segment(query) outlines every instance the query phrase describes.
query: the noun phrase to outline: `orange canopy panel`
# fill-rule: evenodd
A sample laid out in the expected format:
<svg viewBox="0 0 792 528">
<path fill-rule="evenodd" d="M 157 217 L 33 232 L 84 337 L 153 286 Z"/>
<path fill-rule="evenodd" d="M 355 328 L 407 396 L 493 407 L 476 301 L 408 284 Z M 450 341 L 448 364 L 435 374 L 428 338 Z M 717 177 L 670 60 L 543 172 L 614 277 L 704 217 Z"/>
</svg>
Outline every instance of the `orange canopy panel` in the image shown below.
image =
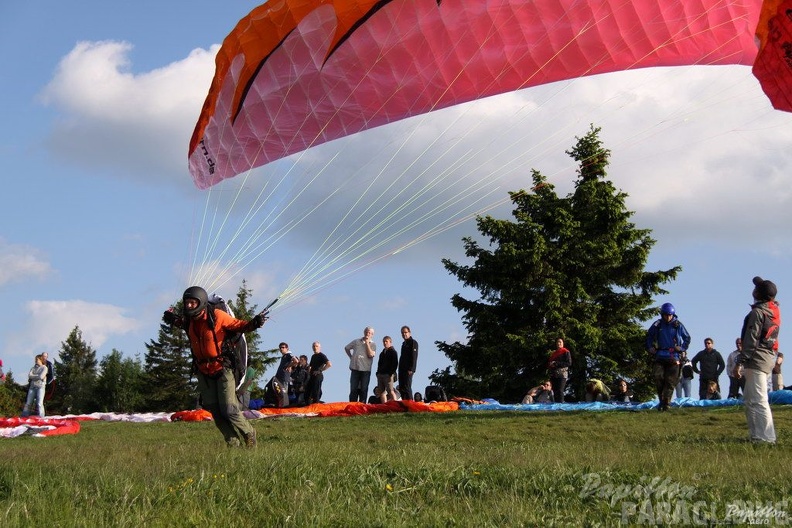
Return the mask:
<svg viewBox="0 0 792 528">
<path fill-rule="evenodd" d="M 404 400 L 399 401 L 392 401 L 382 404 L 366 404 L 358 402 L 342 402 L 315 404 L 303 407 L 273 408 L 263 408 L 257 411 L 266 416 L 279 415 L 306 415 L 326 417 L 366 415 L 384 413 L 407 412 L 441 412 L 458 411 L 459 405 L 455 402 L 445 402 L 427 403 Z"/>
</svg>

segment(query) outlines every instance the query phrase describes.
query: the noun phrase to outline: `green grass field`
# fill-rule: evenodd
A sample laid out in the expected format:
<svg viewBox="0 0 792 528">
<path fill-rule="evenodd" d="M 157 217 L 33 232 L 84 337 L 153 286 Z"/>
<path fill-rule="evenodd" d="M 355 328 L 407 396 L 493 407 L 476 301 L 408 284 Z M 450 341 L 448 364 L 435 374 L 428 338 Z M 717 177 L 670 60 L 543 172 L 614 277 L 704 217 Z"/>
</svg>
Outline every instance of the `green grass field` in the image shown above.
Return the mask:
<svg viewBox="0 0 792 528">
<path fill-rule="evenodd" d="M 84 422 L 80 434 L 42 439 L 29 437 L 0 440 L 0 526 L 99 526 L 331 526 L 400 527 L 608 526 L 673 523 L 693 525 L 731 519 L 740 526 L 752 520 L 774 524 L 792 515 L 789 499 L 792 465 L 792 407 L 773 407 L 779 442 L 774 447 L 749 444 L 743 408 L 687 408 L 670 411 L 549 413 L 468 411 L 444 413 L 374 415 L 350 418 L 282 418 L 254 420 L 260 442 L 257 450 L 227 449 L 213 423 L 160 423 Z"/>
</svg>

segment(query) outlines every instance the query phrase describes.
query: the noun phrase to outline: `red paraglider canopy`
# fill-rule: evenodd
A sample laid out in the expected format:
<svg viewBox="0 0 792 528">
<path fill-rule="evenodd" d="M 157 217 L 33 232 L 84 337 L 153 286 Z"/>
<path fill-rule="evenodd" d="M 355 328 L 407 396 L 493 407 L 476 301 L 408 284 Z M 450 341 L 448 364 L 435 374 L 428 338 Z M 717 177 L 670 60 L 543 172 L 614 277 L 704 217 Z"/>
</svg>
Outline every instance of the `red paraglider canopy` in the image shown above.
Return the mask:
<svg viewBox="0 0 792 528">
<path fill-rule="evenodd" d="M 754 35 L 762 6 L 759 0 L 280 0 L 264 3 L 242 19 L 225 40 L 216 58 L 216 73 L 190 143 L 189 166 L 197 187 L 205 188 L 250 169 L 331 140 L 408 117 L 489 96 L 564 79 L 637 68 L 684 65 L 753 64 L 757 53 Z"/>
</svg>

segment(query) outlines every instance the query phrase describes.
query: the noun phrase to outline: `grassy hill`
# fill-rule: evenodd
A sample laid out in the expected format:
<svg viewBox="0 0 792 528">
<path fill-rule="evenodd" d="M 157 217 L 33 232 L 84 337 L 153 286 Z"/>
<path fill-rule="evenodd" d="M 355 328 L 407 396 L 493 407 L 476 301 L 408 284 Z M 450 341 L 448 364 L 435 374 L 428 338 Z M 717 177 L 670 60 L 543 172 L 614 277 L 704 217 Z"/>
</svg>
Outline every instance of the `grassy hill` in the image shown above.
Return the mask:
<svg viewBox="0 0 792 528">
<path fill-rule="evenodd" d="M 349 526 L 415 527 L 610 526 L 665 523 L 690 524 L 729 520 L 741 524 L 753 520 L 786 521 L 792 514 L 792 505 L 788 504 L 792 461 L 792 407 L 780 406 L 773 408 L 779 441 L 775 447 L 749 444 L 743 408 L 683 408 L 670 411 L 549 413 L 471 412 L 378 415 L 349 418 L 278 418 L 253 421 L 260 437 L 257 450 L 228 449 L 212 423 L 156 423 L 86 422 L 78 435 L 42 439 L 28 437 L 0 440 L 0 517 L 3 526 Z"/>
</svg>

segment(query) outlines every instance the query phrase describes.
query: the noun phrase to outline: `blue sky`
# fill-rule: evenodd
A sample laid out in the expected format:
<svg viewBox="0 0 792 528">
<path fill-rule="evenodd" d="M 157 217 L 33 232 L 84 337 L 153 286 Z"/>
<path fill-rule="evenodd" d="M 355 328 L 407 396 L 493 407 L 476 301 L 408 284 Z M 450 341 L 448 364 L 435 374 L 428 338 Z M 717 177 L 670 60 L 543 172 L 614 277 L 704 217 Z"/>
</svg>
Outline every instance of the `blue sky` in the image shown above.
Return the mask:
<svg viewBox="0 0 792 528">
<path fill-rule="evenodd" d="M 433 342 L 464 340 L 465 331 L 449 299 L 462 288 L 439 263 L 442 256 L 463 262 L 461 236 L 477 234 L 469 213 L 485 208 L 502 217 L 510 210 L 496 205 L 509 192 L 529 185 L 531 167 L 543 171 L 562 193 L 570 191 L 575 169 L 565 152 L 592 122 L 603 128 L 602 137 L 613 153 L 609 177 L 627 193 L 637 226 L 652 229 L 657 242 L 648 269 L 684 268 L 679 278 L 657 302 L 673 301 L 698 351 L 709 336 L 724 355 L 730 352 L 751 299 L 751 278 L 757 274 L 776 282 L 783 310 L 790 266 L 790 183 L 792 116 L 772 110 L 747 66 L 656 69 L 607 75 L 527 90 L 452 109 L 329 144 L 297 158 L 252 172 L 249 178 L 208 193 L 195 189 L 187 169 L 187 145 L 214 71 L 213 57 L 221 40 L 257 2 L 60 2 L 4 2 L 0 8 L 2 126 L 0 148 L 4 166 L 4 204 L 0 226 L 0 293 L 4 298 L 0 340 L 0 359 L 21 379 L 37 353 L 47 350 L 53 356 L 76 324 L 101 358 L 113 349 L 142 358 L 145 342 L 156 337 L 161 314 L 204 269 L 224 256 L 200 249 L 207 239 L 206 210 L 232 211 L 227 225 L 239 225 L 261 183 L 290 168 L 305 176 L 327 171 L 315 183 L 278 192 L 265 207 L 283 212 L 282 224 L 307 217 L 246 264 L 230 263 L 218 292 L 230 298 L 245 277 L 260 307 L 290 288 L 293 279 L 367 183 L 347 175 L 394 170 L 372 152 L 400 152 L 394 166 L 418 171 L 457 170 L 459 181 L 486 181 L 477 198 L 452 206 L 441 220 L 455 225 L 426 241 L 395 252 L 422 234 L 415 232 L 341 268 L 347 277 L 277 306 L 262 335 L 267 348 L 286 340 L 296 354 L 310 354 L 310 343 L 318 339 L 334 365 L 325 378 L 325 400 L 345 400 L 348 392 L 348 363 L 342 349 L 368 325 L 375 327 L 377 341 L 389 333 L 400 346 L 399 327 L 408 323 L 421 348 L 414 388 L 422 391 L 432 370 L 449 365 Z M 435 157 L 466 161 L 440 169 L 420 153 L 429 144 Z M 338 188 L 338 197 L 312 216 L 307 205 Z M 295 189 L 304 191 L 301 202 L 283 207 Z M 232 209 L 227 198 L 242 187 L 243 199 Z M 787 385 L 792 381 L 792 366 L 783 368 Z M 456 189 L 449 184 L 443 201 Z"/>
</svg>

